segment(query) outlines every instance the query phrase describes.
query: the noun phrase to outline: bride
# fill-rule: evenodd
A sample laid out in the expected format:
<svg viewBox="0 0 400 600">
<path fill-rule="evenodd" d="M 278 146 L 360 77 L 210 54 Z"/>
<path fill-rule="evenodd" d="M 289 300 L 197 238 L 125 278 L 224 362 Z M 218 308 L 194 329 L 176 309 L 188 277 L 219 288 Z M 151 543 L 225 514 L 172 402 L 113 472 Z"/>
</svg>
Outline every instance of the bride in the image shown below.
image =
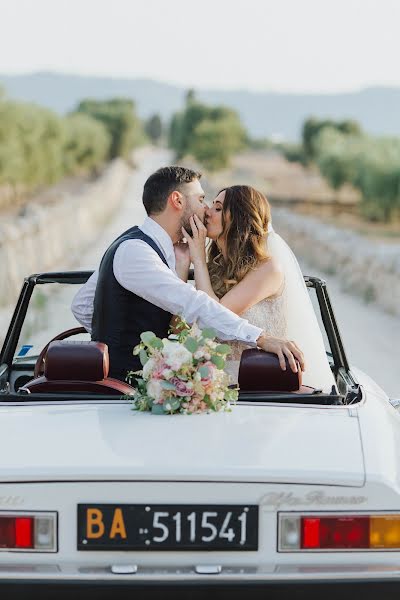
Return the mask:
<svg viewBox="0 0 400 600">
<path fill-rule="evenodd" d="M 271 213 L 269 203 L 263 194 L 250 186 L 236 185 L 221 190 L 206 213 L 205 226 L 196 215 L 190 218 L 191 233 L 182 228 L 182 232 L 187 240 L 194 269 L 196 287 L 251 323 L 264 329 L 271 335 L 282 338 L 293 339 L 303 350 L 307 367 L 303 377 L 303 383 L 330 392 L 334 381 L 326 355 L 321 334 L 299 265 L 289 247 L 271 227 Z M 226 367 L 233 384 L 237 382 L 241 352 L 248 346 L 234 340 L 230 344 L 231 352 Z M 206 237 L 211 240 L 207 258 Z"/>
</svg>

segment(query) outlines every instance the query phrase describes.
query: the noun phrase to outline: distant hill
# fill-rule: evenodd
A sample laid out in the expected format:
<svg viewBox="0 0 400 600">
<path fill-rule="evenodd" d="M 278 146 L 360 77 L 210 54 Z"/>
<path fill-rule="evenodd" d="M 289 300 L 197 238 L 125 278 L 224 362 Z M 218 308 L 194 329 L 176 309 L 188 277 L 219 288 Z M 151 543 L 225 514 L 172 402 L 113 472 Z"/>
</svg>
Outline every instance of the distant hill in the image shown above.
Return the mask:
<svg viewBox="0 0 400 600">
<path fill-rule="evenodd" d="M 327 117 L 336 119 L 349 118 L 358 120 L 366 131 L 378 135 L 400 135 L 400 88 L 375 87 L 365 89 L 355 93 L 335 94 L 302 94 L 260 93 L 245 91 L 196 90 L 198 98 L 208 103 L 221 103 L 235 108 L 240 114 L 251 135 L 255 137 L 269 137 L 273 135 L 281 135 L 288 140 L 298 139 L 303 121 L 311 115 L 322 118 Z M 10 97 L 47 106 L 60 113 L 71 111 L 82 98 L 91 97 L 100 99 L 115 96 L 129 97 L 135 100 L 140 116 L 145 117 L 158 112 L 164 120 L 169 119 L 172 113 L 182 107 L 186 90 L 180 87 L 146 79 L 121 79 L 67 75 L 45 72 L 26 75 L 10 76 L 0 75 L 0 82 Z"/>
</svg>

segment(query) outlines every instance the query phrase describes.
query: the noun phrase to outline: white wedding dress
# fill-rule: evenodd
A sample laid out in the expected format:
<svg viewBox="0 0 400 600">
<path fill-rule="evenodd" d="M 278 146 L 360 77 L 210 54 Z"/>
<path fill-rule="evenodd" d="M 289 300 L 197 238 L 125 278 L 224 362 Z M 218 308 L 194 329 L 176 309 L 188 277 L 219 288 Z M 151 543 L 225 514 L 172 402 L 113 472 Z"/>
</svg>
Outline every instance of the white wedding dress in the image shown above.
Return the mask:
<svg viewBox="0 0 400 600">
<path fill-rule="evenodd" d="M 284 285 L 283 285 L 280 294 L 272 298 L 267 298 L 254 305 L 239 316 L 245 319 L 251 324 L 261 328 L 274 337 L 287 338 L 287 328 L 285 304 Z M 235 341 L 225 342 L 229 344 L 232 352 L 228 355 L 224 370 L 230 375 L 230 384 L 236 384 L 238 381 L 238 374 L 241 355 L 244 350 L 249 347 L 246 343 Z"/>
<path fill-rule="evenodd" d="M 284 285 L 279 295 L 269 299 L 264 299 L 240 315 L 252 324 L 258 326 L 271 335 L 281 338 L 295 341 L 304 354 L 306 366 L 302 379 L 304 384 L 330 393 L 335 383 L 334 377 L 329 364 L 322 335 L 302 273 L 297 260 L 287 243 L 274 230 L 271 224 L 268 231 L 267 250 L 269 255 L 276 257 L 283 269 L 284 277 Z M 248 348 L 246 344 L 234 341 L 229 343 L 232 349 L 232 354 L 227 356 L 226 370 L 229 374 L 233 383 L 237 382 L 240 359 L 243 349 Z"/>
</svg>

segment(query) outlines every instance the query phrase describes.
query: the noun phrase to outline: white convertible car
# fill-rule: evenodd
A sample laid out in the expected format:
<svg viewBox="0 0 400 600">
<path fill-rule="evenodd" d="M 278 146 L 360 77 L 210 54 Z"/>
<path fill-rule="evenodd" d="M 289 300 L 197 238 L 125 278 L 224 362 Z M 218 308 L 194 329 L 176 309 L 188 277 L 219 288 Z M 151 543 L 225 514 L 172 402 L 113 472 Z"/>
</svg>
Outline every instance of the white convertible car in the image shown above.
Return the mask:
<svg viewBox="0 0 400 600">
<path fill-rule="evenodd" d="M 257 597 L 319 597 L 327 591 L 341 599 L 365 592 L 383 593 L 385 600 L 400 595 L 400 412 L 368 375 L 348 365 L 324 281 L 314 278 L 305 278 L 321 324 L 335 384 L 331 392 L 275 389 L 268 379 L 242 386 L 238 403 L 230 413 L 166 416 L 134 412 L 125 396 L 131 389 L 124 383 L 109 379 L 104 358 L 90 352 L 91 344 L 75 344 L 76 353 L 53 352 L 57 344 L 46 345 L 51 337 L 85 336 L 81 328 L 74 328 L 69 308 L 74 286 L 87 280 L 89 272 L 36 274 L 26 279 L 0 354 L 0 593 L 50 594 L 57 600 L 81 592 L 97 598 L 159 591 L 161 597 L 199 597 L 214 591 L 221 597 L 252 593 Z"/>
</svg>

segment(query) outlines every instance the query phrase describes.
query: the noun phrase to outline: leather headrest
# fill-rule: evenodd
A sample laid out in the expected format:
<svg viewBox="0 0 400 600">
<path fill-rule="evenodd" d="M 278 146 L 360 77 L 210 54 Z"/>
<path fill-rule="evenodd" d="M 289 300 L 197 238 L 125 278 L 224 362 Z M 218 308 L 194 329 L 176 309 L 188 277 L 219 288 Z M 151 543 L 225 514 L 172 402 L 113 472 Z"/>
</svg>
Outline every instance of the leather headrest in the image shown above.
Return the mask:
<svg viewBox="0 0 400 600">
<path fill-rule="evenodd" d="M 281 369 L 277 355 L 254 348 L 249 348 L 242 352 L 239 369 L 238 380 L 240 391 L 264 392 L 281 391 L 286 392 L 299 390 L 302 383 L 302 372 L 298 364 L 298 372 L 294 373 L 291 369 L 286 358 L 286 372 Z"/>
<path fill-rule="evenodd" d="M 44 376 L 50 380 L 100 381 L 108 376 L 109 368 L 109 358 L 107 345 L 103 343 L 91 341 L 69 341 L 55 341 L 50 343 L 48 349 L 45 361 Z"/>
</svg>

